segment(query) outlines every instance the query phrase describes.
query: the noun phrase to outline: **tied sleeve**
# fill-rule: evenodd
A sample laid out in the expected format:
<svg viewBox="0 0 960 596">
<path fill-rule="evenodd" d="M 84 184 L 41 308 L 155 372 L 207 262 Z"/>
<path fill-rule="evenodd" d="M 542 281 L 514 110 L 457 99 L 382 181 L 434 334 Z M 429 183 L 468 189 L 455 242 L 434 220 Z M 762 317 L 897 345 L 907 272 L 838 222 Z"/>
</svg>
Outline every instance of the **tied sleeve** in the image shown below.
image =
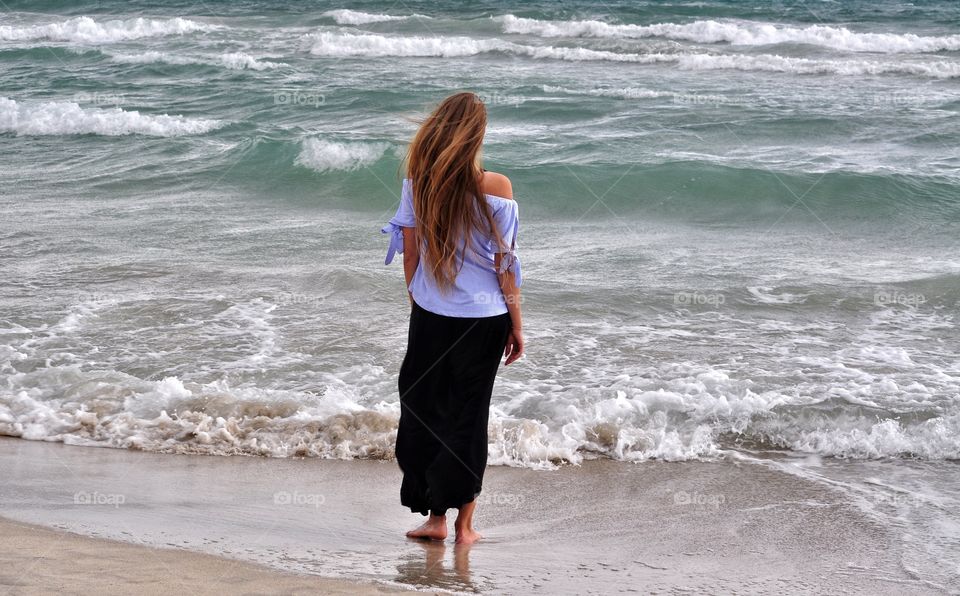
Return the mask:
<svg viewBox="0 0 960 596">
<path fill-rule="evenodd" d="M 403 253 L 404 249 L 403 234 L 403 227 L 415 227 L 415 221 L 412 202 L 412 185 L 410 179 L 404 179 L 402 187 L 401 199 L 396 213 L 381 230 L 382 233 L 390 234 L 390 239 L 384 265 L 390 265 L 396 253 Z"/>
<path fill-rule="evenodd" d="M 517 239 L 519 228 L 519 212 L 518 204 L 513 200 L 507 200 L 496 215 L 497 224 L 501 239 L 503 249 L 498 273 L 513 272 L 517 287 L 521 287 L 522 279 L 520 260 L 516 252 L 517 248 Z"/>
</svg>

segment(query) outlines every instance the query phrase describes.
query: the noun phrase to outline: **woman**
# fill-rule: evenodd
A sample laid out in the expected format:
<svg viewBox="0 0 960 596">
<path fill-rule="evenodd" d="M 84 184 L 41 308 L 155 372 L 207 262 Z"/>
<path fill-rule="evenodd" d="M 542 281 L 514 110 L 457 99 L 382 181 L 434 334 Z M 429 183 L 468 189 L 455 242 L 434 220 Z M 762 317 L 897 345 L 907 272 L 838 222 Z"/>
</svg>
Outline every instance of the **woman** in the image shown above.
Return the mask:
<svg viewBox="0 0 960 596">
<path fill-rule="evenodd" d="M 487 459 L 487 427 L 490 397 L 502 353 L 508 366 L 524 353 L 520 304 L 521 267 L 515 253 L 519 213 L 508 178 L 482 169 L 480 158 L 486 123 L 486 107 L 474 93 L 459 93 L 446 98 L 424 121 L 408 149 L 400 207 L 383 231 L 392 235 L 385 264 L 389 264 L 397 252 L 402 253 L 411 310 L 407 350 L 399 375 L 401 412 L 395 452 L 402 472 L 401 504 L 429 518 L 423 525 L 406 533 L 408 537 L 444 540 L 447 535 L 446 510 L 459 509 L 455 525 L 457 544 L 471 544 L 481 537 L 471 525 Z"/>
</svg>

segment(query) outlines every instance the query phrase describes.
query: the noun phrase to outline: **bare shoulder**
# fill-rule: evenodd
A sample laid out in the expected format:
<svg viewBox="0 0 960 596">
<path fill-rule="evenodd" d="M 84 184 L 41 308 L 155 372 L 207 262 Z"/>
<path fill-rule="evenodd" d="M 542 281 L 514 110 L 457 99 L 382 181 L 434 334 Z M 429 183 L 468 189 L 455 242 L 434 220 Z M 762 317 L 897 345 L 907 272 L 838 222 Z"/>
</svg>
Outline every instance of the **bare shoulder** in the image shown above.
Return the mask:
<svg viewBox="0 0 960 596">
<path fill-rule="evenodd" d="M 508 177 L 502 174 L 485 170 L 481 182 L 481 190 L 485 193 L 509 199 L 513 199 L 512 185 Z"/>
</svg>

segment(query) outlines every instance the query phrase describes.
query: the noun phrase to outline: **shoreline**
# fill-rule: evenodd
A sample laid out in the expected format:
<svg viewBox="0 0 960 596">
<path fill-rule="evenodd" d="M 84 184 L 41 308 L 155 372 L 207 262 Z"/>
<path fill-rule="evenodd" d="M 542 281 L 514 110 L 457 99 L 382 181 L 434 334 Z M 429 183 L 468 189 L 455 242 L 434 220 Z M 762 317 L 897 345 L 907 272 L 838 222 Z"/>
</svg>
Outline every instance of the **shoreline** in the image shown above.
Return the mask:
<svg viewBox="0 0 960 596">
<path fill-rule="evenodd" d="M 95 565 L 110 566 L 146 548 L 168 560 L 167 575 L 202 579 L 223 565 L 243 567 L 237 582 L 255 591 L 268 576 L 291 588 L 331 576 L 330 590 L 417 590 L 462 593 L 524 593 L 541 594 L 630 591 L 655 592 L 744 593 L 795 592 L 944 593 L 902 568 L 903 546 L 894 531 L 846 502 L 838 491 L 762 465 L 739 462 L 642 462 L 590 461 L 548 472 L 502 467 L 488 467 L 475 521 L 484 539 L 470 548 L 407 540 L 402 533 L 423 519 L 399 506 L 400 473 L 394 462 L 165 455 L 116 449 L 80 447 L 10 438 L 0 440 L 0 468 L 11 471 L 0 491 L 1 515 L 20 525 L 24 540 L 38 546 L 67 530 L 72 553 L 91 566 L 54 569 L 43 581 L 64 583 L 75 577 L 100 579 Z M 128 581 L 164 584 L 156 569 L 136 569 Z M 8 554 L 2 557 L 21 556 L 9 569 L 18 569 L 31 553 Z M 41 586 L 17 584 L 23 594 L 39 593 Z"/>
<path fill-rule="evenodd" d="M 86 536 L 0 517 L 0 532 L 4 537 L 0 549 L 0 561 L 4 570 L 0 572 L 0 584 L 6 593 L 19 596 L 29 596 L 56 593 L 123 595 L 134 593 L 148 595 L 165 595 L 175 588 L 183 593 L 204 594 L 222 593 L 225 588 L 242 593 L 314 593 L 369 596 L 397 594 L 409 594 L 411 590 L 356 580 L 329 578 L 285 572 L 244 561 L 172 548 L 157 548 L 120 541 Z"/>
</svg>

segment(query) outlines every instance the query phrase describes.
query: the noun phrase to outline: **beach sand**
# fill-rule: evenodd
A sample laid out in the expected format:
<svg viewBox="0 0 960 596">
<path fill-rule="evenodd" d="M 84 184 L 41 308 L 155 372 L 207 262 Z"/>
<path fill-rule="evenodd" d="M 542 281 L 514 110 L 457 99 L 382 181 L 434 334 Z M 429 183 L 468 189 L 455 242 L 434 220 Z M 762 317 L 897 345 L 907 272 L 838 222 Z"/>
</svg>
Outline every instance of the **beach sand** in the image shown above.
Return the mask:
<svg viewBox="0 0 960 596">
<path fill-rule="evenodd" d="M 451 538 L 445 543 L 423 543 L 405 539 L 402 532 L 423 519 L 404 510 L 397 501 L 400 474 L 394 462 L 169 455 L 5 439 L 0 441 L 1 515 L 14 520 L 136 545 L 90 539 L 8 522 L 1 529 L 15 539 L 2 541 L 0 587 L 19 593 L 39 593 L 71 585 L 100 591 L 144 586 L 159 591 L 185 587 L 202 592 L 229 590 L 243 593 L 360 592 L 409 587 L 433 591 L 500 593 L 868 593 L 872 594 L 939 593 L 903 571 L 899 541 L 893 531 L 843 500 L 839 492 L 761 464 L 732 462 L 640 463 L 594 461 L 553 471 L 489 467 L 476 521 L 485 539 L 471 548 L 455 547 Z M 315 576 L 339 578 L 328 584 Z"/>
<path fill-rule="evenodd" d="M 86 537 L 27 524 L 0 519 L 0 533 L 3 537 L 0 553 L 0 586 L 5 594 L 24 596 L 46 594 L 169 594 L 173 592 L 185 594 L 210 594 L 227 592 L 238 594 L 293 594 L 366 595 L 411 593 L 410 591 L 354 581 L 330 579 L 280 572 L 249 563 L 185 551 L 144 547 L 121 542 Z"/>
</svg>

